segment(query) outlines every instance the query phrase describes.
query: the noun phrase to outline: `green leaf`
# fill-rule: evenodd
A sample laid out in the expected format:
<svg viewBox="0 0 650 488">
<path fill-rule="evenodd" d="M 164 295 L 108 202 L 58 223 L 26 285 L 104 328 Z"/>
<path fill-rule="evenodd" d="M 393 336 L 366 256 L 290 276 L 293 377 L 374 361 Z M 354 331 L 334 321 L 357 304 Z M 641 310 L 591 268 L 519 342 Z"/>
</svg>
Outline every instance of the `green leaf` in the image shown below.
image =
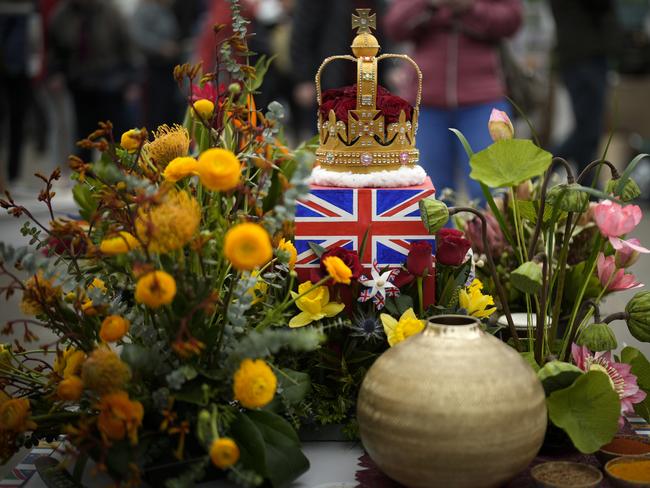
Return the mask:
<svg viewBox="0 0 650 488">
<path fill-rule="evenodd" d="M 79 208 L 80 215 L 86 220 L 90 220 L 94 212 L 97 208 L 97 203 L 89 186 L 82 184 L 77 184 L 72 188 L 73 197 Z"/>
<path fill-rule="evenodd" d="M 304 399 L 311 389 L 311 383 L 309 375 L 307 373 L 295 371 L 287 368 L 282 368 L 282 374 L 278 375 L 281 391 L 281 396 L 291 405 L 298 403 Z"/>
<path fill-rule="evenodd" d="M 650 156 L 650 155 L 642 153 L 636 156 L 626 167 L 618 182 L 618 187 L 615 192 L 618 196 L 621 194 L 627 181 L 635 168 L 643 159 Z"/>
<path fill-rule="evenodd" d="M 300 449 L 300 442 L 296 433 L 288 422 L 278 415 L 265 411 L 250 411 L 245 414 L 263 438 L 264 454 L 266 462 L 265 470 L 268 478 L 274 488 L 286 487 L 294 480 L 309 469 L 309 462 Z"/>
<path fill-rule="evenodd" d="M 532 367 L 535 372 L 537 372 L 541 369 L 535 359 L 533 351 L 528 351 L 526 352 L 520 352 L 521 357 Z M 499 330 L 503 327 L 498 327 L 495 333 Z"/>
<path fill-rule="evenodd" d="M 463 133 L 457 129 L 453 128 L 448 129 L 455 134 L 458 138 L 463 146 L 466 153 L 468 157 L 471 157 L 474 153 L 469 143 Z"/>
<path fill-rule="evenodd" d="M 574 383 L 567 388 L 553 392 L 547 400 L 549 416 L 552 422 L 568 434 L 576 448 L 583 453 L 592 453 L 611 440 L 618 430 L 618 421 L 620 414 L 620 401 L 618 395 L 611 386 L 611 381 L 605 373 L 598 371 L 590 371 L 578 377 Z"/>
<path fill-rule="evenodd" d="M 410 308 L 413 308 L 413 300 L 411 296 L 405 294 L 401 294 L 395 298 L 395 303 L 398 309 L 398 313 L 400 316 Z"/>
<path fill-rule="evenodd" d="M 566 388 L 575 382 L 575 380 L 584 373 L 581 369 L 569 363 L 558 361 L 550 361 L 543 366 L 538 372 L 538 376 L 544 388 L 546 395 L 548 396 L 554 391 Z"/>
<path fill-rule="evenodd" d="M 631 373 L 637 377 L 637 383 L 639 387 L 649 395 L 641 402 L 634 405 L 635 412 L 650 423 L 650 363 L 641 351 L 633 347 L 627 346 L 621 352 L 621 361 L 631 366 Z"/>
<path fill-rule="evenodd" d="M 312 251 L 319 257 L 317 258 L 321 258 L 322 256 L 326 251 L 327 250 L 315 242 L 309 241 L 308 244 Z"/>
<path fill-rule="evenodd" d="M 235 440 L 240 451 L 240 461 L 245 467 L 254 471 L 264 477 L 268 477 L 266 451 L 264 445 L 264 439 L 260 431 L 245 413 L 240 413 L 230 427 L 230 434 Z"/>
<path fill-rule="evenodd" d="M 485 149 L 472 155 L 470 159 L 470 165 L 472 169 L 470 176 L 474 179 L 494 188 L 515 186 L 526 180 L 542 174 L 548 169 L 552 160 L 552 155 L 535 145 L 530 140 L 520 139 L 510 139 L 508 140 L 499 140 Z"/>
</svg>

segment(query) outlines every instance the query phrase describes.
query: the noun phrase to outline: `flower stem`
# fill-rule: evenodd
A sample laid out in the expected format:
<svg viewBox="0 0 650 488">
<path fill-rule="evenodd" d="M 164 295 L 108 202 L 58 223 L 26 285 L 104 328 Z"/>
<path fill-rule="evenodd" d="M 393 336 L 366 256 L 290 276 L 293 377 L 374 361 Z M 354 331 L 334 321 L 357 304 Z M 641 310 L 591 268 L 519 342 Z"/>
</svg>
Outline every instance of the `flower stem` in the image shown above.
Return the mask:
<svg viewBox="0 0 650 488">
<path fill-rule="evenodd" d="M 419 307 L 420 315 L 424 314 L 423 297 L 423 277 L 419 276 L 418 275 L 417 280 L 418 297 L 419 303 Z"/>
</svg>

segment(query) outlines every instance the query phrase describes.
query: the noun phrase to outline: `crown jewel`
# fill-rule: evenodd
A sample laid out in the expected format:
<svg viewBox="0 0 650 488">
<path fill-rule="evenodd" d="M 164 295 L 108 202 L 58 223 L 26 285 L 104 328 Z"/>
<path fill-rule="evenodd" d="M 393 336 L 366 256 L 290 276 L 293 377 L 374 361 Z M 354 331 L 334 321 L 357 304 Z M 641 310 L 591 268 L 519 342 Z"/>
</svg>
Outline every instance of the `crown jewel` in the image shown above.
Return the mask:
<svg viewBox="0 0 650 488">
<path fill-rule="evenodd" d="M 421 183 L 427 176 L 418 164 L 419 153 L 415 146 L 415 139 L 422 85 L 422 75 L 416 63 L 406 55 L 384 54 L 377 56 L 380 46 L 371 29 L 376 29 L 376 14 L 370 14 L 370 9 L 357 9 L 357 15 L 352 14 L 352 28 L 358 30 L 351 46 L 354 56 L 346 55 L 333 56 L 325 59 L 316 74 L 317 100 L 319 107 L 318 123 L 319 145 L 316 155 L 319 167 L 314 170 L 313 182 L 333 186 L 404 186 Z M 415 108 L 378 85 L 378 62 L 388 58 L 397 58 L 409 62 L 416 71 L 418 79 L 418 91 Z M 334 60 L 351 61 L 357 63 L 357 81 L 355 86 L 321 92 L 321 75 L 325 67 Z M 389 181 L 382 177 L 388 173 L 401 176 Z M 343 174 L 358 174 L 358 178 L 346 178 Z M 359 175 L 372 175 L 376 173 L 376 177 Z"/>
</svg>

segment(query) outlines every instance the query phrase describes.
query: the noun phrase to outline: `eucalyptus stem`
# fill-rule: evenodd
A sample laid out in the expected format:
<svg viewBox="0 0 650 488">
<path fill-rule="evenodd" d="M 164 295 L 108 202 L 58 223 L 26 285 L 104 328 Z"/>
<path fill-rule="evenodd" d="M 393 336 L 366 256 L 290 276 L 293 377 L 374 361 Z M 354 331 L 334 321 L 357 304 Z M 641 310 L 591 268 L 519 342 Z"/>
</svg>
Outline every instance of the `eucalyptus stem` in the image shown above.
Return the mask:
<svg viewBox="0 0 650 488">
<path fill-rule="evenodd" d="M 462 212 L 466 212 L 471 213 L 476 216 L 481 220 L 481 232 L 483 245 L 491 274 L 502 306 L 515 347 L 518 351 L 522 350 L 521 345 L 511 314 L 506 294 L 499 278 L 498 273 L 492 255 L 487 236 L 487 222 L 483 213 L 476 209 L 469 207 L 450 207 L 449 212 L 450 216 Z"/>
</svg>

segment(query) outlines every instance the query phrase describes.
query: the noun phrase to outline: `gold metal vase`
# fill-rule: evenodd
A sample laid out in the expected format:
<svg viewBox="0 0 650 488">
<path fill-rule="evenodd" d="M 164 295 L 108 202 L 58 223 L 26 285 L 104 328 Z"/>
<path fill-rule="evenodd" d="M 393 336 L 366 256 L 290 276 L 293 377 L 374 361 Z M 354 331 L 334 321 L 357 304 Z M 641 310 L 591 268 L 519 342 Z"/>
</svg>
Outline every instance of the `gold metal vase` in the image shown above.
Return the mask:
<svg viewBox="0 0 650 488">
<path fill-rule="evenodd" d="M 470 317 L 449 315 L 434 318 L 424 331 L 391 348 L 378 358 L 365 377 L 358 399 L 358 420 L 361 438 L 369 455 L 384 473 L 395 480 L 411 488 L 466 488 L 497 487 L 524 469 L 540 450 L 547 424 L 547 414 L 544 391 L 534 371 L 514 349 L 481 330 L 478 322 Z"/>
</svg>

